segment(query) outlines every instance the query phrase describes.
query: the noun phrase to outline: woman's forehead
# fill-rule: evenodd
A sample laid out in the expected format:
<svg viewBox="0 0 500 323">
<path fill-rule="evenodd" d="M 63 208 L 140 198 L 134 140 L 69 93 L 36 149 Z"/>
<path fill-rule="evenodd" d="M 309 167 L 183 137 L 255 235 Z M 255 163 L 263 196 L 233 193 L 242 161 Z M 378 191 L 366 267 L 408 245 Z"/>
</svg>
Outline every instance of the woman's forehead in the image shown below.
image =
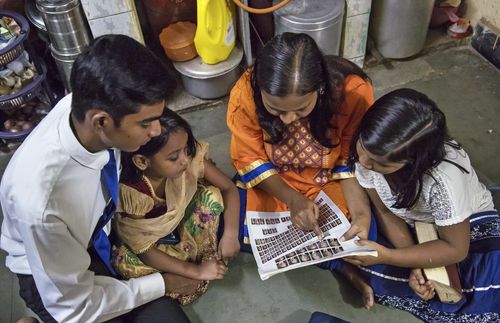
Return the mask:
<svg viewBox="0 0 500 323">
<path fill-rule="evenodd" d="M 290 94 L 286 96 L 274 96 L 262 90 L 262 98 L 265 103 L 272 106 L 275 110 L 290 111 L 307 107 L 312 101 L 316 99 L 317 92 L 316 91 L 305 94 L 304 95 Z"/>
</svg>

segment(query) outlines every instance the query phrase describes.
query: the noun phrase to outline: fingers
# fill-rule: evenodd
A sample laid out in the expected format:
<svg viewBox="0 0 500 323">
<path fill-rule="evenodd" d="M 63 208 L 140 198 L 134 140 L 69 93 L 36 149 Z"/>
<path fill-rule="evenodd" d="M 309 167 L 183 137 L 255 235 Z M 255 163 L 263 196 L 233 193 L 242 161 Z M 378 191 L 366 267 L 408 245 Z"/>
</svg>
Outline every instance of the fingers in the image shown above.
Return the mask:
<svg viewBox="0 0 500 323">
<path fill-rule="evenodd" d="M 228 267 L 226 266 L 224 262 L 220 261 L 218 261 L 216 267 L 216 278 L 214 279 L 222 279 L 225 275 L 227 271 Z"/>
<path fill-rule="evenodd" d="M 347 257 L 341 258 L 345 261 L 356 266 L 361 265 L 362 265 L 362 262 L 358 259 L 356 259 L 358 258 L 354 256 L 352 257 Z"/>
<path fill-rule="evenodd" d="M 414 291 L 418 296 L 424 300 L 432 299 L 435 295 L 435 290 L 434 286 L 431 281 L 426 281 L 421 269 L 416 269 L 411 272 L 409 279 L 409 285 Z"/>
<path fill-rule="evenodd" d="M 314 228 L 318 225 L 319 211 L 319 207 L 313 202 L 304 197 L 303 200 L 305 201 L 299 207 L 295 206 L 290 208 L 291 212 L 291 217 L 292 223 L 300 229 L 305 231 L 309 231 L 313 230 L 316 232 L 316 228 Z"/>
<path fill-rule="evenodd" d="M 211 262 L 209 271 L 212 273 L 208 275 L 208 280 L 218 280 L 223 279 L 228 269 L 228 268 L 224 262 L 213 259 L 209 261 Z"/>
<path fill-rule="evenodd" d="M 219 243 L 218 249 L 216 254 L 216 258 L 219 262 L 223 257 L 223 251 L 221 246 Z"/>
<path fill-rule="evenodd" d="M 368 240 L 364 240 L 360 239 L 361 240 L 355 240 L 354 243 L 359 246 L 369 246 L 373 243 L 372 242 Z"/>
<path fill-rule="evenodd" d="M 313 204 L 313 210 L 312 208 L 313 214 L 313 218 L 311 219 L 313 227 L 313 230 L 320 240 L 324 239 L 324 235 L 320 227 L 318 222 L 319 216 L 319 207 L 315 204 Z"/>
<path fill-rule="evenodd" d="M 320 240 L 323 240 L 324 236 L 324 235 L 321 229 L 317 223 L 315 224 L 317 225 L 315 225 L 313 230 L 317 236 Z"/>
<path fill-rule="evenodd" d="M 416 270 L 412 273 L 414 273 L 414 276 L 417 282 L 421 285 L 425 284 L 426 281 L 423 275 L 422 270 Z"/>
<path fill-rule="evenodd" d="M 239 241 L 235 238 L 228 238 L 224 235 L 219 243 L 218 248 L 217 260 L 221 260 L 227 263 L 227 258 L 231 258 L 236 256 L 239 254 L 240 248 L 241 247 Z"/>
<path fill-rule="evenodd" d="M 318 205 L 314 203 L 312 206 L 313 206 L 313 214 L 315 222 L 316 224 L 319 218 L 319 209 Z"/>
<path fill-rule="evenodd" d="M 415 291 L 416 294 L 421 298 L 426 301 L 432 299 L 435 295 L 435 291 L 433 290 L 426 289 L 422 291 Z"/>
<path fill-rule="evenodd" d="M 339 240 L 341 242 L 352 239 L 356 234 L 355 229 L 354 227 L 350 227 L 348 231 L 344 233 Z"/>
<path fill-rule="evenodd" d="M 292 223 L 298 228 L 305 231 L 308 231 L 306 224 L 304 223 L 304 219 L 301 211 L 300 213 L 295 216 L 292 216 L 291 219 Z"/>
<path fill-rule="evenodd" d="M 293 224 L 297 226 L 300 229 L 306 231 L 316 230 L 316 226 L 319 230 L 319 227 L 317 219 L 315 213 L 311 210 L 302 210 L 297 213 L 297 215 L 291 218 Z"/>
</svg>

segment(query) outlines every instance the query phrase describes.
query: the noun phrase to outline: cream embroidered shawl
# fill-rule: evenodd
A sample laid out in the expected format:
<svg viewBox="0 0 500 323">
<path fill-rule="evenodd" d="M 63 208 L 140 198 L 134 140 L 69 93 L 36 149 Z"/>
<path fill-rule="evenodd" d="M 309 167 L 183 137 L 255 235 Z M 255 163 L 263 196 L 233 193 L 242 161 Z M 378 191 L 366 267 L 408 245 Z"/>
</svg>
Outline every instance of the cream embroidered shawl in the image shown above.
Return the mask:
<svg viewBox="0 0 500 323">
<path fill-rule="evenodd" d="M 158 239 L 170 233 L 177 227 L 184 216 L 185 209 L 193 197 L 196 192 L 198 179 L 204 177 L 204 160 L 208 151 L 208 143 L 200 142 L 197 147 L 197 152 L 195 157 L 191 161 L 187 169 L 180 177 L 173 179 L 167 179 L 165 187 L 165 200 L 159 198 L 154 195 L 150 196 L 136 190 L 136 189 L 120 183 L 120 199 L 113 226 L 122 242 L 126 244 L 134 253 L 139 254 L 146 251 L 156 243 Z M 166 214 L 153 218 L 147 218 L 143 217 L 154 207 L 155 200 L 166 202 L 168 210 Z M 150 187 L 149 179 L 145 178 Z"/>
</svg>

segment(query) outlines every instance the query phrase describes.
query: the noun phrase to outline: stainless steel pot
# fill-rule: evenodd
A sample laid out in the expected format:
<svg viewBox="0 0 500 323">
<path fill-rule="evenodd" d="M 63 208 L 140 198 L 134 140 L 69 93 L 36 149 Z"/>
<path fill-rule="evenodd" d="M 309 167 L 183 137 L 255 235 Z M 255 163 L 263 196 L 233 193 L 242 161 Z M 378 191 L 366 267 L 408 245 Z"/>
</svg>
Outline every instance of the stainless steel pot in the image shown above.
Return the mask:
<svg viewBox="0 0 500 323">
<path fill-rule="evenodd" d="M 36 4 L 35 0 L 25 0 L 25 12 L 26 16 L 28 19 L 38 30 L 47 32 L 47 30 L 40 12 L 36 6 Z"/>
<path fill-rule="evenodd" d="M 213 99 L 225 96 L 229 93 L 232 87 L 241 75 L 242 71 L 240 64 L 244 53 L 240 47 L 235 46 L 228 58 L 224 61 L 213 65 L 205 64 L 199 56 L 187 62 L 173 62 L 174 67 L 181 75 L 182 84 L 187 92 L 196 97 L 204 99 Z"/>
<path fill-rule="evenodd" d="M 340 44 L 341 40 L 344 11 L 345 11 L 345 0 L 296 0 L 292 1 L 282 8 L 274 12 L 275 31 L 276 35 L 284 32 L 301 33 L 306 33 L 314 39 L 324 54 L 339 55 Z M 275 4 L 280 1 L 276 0 L 272 3 Z"/>
<path fill-rule="evenodd" d="M 81 5 L 79 0 L 37 0 L 36 3 L 38 9 L 42 15 L 45 27 L 49 34 L 49 37 L 54 48 L 61 52 L 74 53 L 79 52 L 90 43 L 92 36 Z"/>
<path fill-rule="evenodd" d="M 68 53 L 60 52 L 51 45 L 50 44 L 50 49 L 52 56 L 56 62 L 57 68 L 59 73 L 62 77 L 63 84 L 66 89 L 70 89 L 70 80 L 71 70 L 74 62 L 79 54 L 80 53 Z"/>
<path fill-rule="evenodd" d="M 66 89 L 70 91 L 69 83 L 70 73 L 73 62 L 80 52 L 89 44 L 92 39 L 92 34 L 81 5 L 80 0 L 36 0 L 36 7 L 40 12 L 42 17 L 51 42 L 50 48 L 57 65 L 60 74 Z"/>
<path fill-rule="evenodd" d="M 369 29 L 369 35 L 374 39 L 377 49 L 384 57 L 397 59 L 409 57 L 418 54 L 424 47 L 429 24 L 434 6 L 434 0 L 375 0 L 372 5 Z"/>
</svg>

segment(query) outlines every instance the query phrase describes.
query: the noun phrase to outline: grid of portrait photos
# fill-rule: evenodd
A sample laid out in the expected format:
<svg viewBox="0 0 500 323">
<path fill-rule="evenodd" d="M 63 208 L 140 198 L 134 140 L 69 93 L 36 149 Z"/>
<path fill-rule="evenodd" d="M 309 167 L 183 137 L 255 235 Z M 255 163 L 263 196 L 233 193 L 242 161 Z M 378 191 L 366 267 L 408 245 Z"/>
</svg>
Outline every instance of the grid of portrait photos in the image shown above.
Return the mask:
<svg viewBox="0 0 500 323">
<path fill-rule="evenodd" d="M 342 212 L 328 197 L 324 192 L 320 192 L 316 200 L 320 212 L 318 223 L 324 235 L 324 239 L 320 240 L 315 233 L 302 231 L 294 226 L 291 221 L 289 212 L 247 212 L 247 222 L 253 253 L 257 263 L 261 279 L 266 279 L 277 273 L 352 254 L 365 254 L 376 252 L 368 247 L 357 246 L 352 239 L 341 243 L 337 240 L 349 229 L 350 223 Z"/>
<path fill-rule="evenodd" d="M 249 217 L 249 226 L 254 234 L 255 239 L 252 241 L 261 263 L 264 264 L 286 254 L 300 246 L 312 241 L 317 240 L 314 231 L 307 232 L 299 229 L 293 225 L 288 212 L 282 212 L 280 213 L 274 213 L 260 217 Z M 348 221 L 342 213 L 336 206 L 332 207 L 333 202 L 323 192 L 318 195 L 316 202 L 319 208 L 319 216 L 318 223 L 326 238 L 332 230 L 344 223 L 344 227 L 348 228 Z M 286 230 L 277 231 L 280 226 L 285 226 Z"/>
<path fill-rule="evenodd" d="M 344 251 L 343 247 L 339 243 L 338 239 L 334 238 L 330 239 L 324 239 L 318 242 L 316 242 L 289 253 L 279 258 L 275 259 L 275 263 L 278 269 L 282 269 L 296 264 L 308 262 L 322 259 L 327 258 L 327 259 L 339 253 Z"/>
</svg>

